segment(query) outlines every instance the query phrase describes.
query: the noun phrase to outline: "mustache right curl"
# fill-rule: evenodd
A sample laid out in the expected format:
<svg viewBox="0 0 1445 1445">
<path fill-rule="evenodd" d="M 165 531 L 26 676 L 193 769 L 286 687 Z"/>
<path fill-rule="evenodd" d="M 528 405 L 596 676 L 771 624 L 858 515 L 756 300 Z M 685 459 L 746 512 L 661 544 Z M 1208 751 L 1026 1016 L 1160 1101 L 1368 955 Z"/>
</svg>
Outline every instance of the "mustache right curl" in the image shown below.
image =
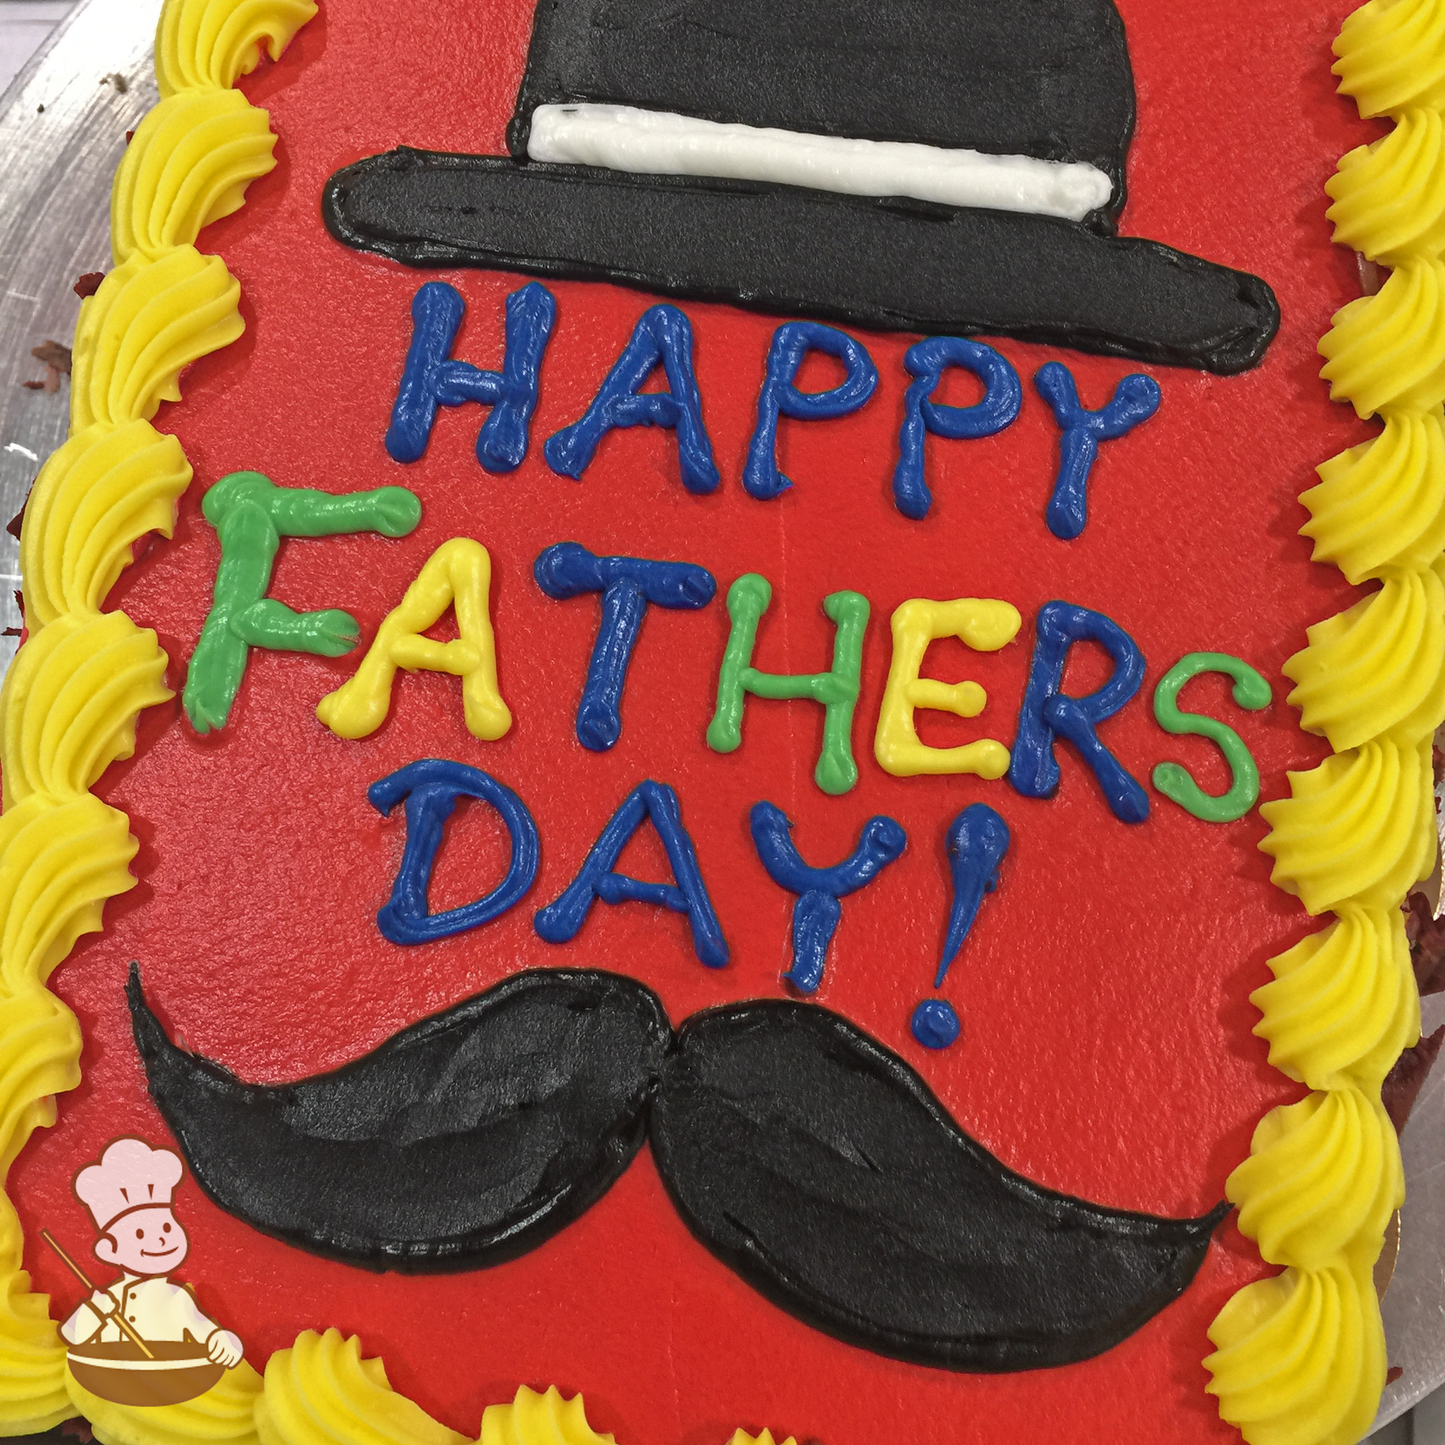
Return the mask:
<svg viewBox="0 0 1445 1445">
<path fill-rule="evenodd" d="M 672 1202 L 702 1245 L 768 1298 L 809 1325 L 874 1352 L 925 1365 L 991 1373 L 1063 1364 L 1097 1355 L 1130 1334 L 1187 1288 L 1228 1205 L 1197 1218 L 1173 1219 L 1110 1209 L 1046 1189 L 1012 1171 L 963 1131 L 908 1063 L 840 1016 L 813 1004 L 763 999 L 702 1012 L 673 1035 L 658 997 L 637 981 L 596 970 L 539 970 L 521 974 L 405 1030 L 341 1069 L 287 1085 L 257 1086 L 172 1043 L 146 1001 L 134 966 L 126 993 L 151 1092 L 203 1190 L 224 1210 L 297 1247 L 365 1267 L 423 1273 L 487 1267 L 527 1253 L 600 1200 L 648 1137 Z"/>
</svg>

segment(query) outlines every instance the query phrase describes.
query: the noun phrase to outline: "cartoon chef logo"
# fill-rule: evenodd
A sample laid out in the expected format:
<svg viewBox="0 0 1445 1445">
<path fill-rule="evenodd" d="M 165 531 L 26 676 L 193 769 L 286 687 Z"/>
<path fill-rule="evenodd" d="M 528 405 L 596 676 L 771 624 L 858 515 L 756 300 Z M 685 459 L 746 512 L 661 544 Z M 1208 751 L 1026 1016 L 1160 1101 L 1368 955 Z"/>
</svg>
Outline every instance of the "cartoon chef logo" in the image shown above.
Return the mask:
<svg viewBox="0 0 1445 1445">
<path fill-rule="evenodd" d="M 96 1288 L 84 1272 L 55 1245 L 76 1277 L 93 1292 L 60 1327 L 69 1346 L 72 1371 L 86 1388 L 108 1399 L 127 1404 L 172 1404 L 201 1392 L 242 1359 L 243 1342 L 200 1310 L 189 1288 L 170 1277 L 187 1259 L 190 1239 L 172 1207 L 173 1194 L 185 1175 L 181 1159 L 170 1150 L 154 1148 L 139 1138 L 119 1138 L 107 1146 L 99 1161 L 78 1171 L 73 1190 L 93 1218 L 97 1234 L 92 1250 L 97 1261 L 122 1273 L 105 1288 Z"/>
</svg>

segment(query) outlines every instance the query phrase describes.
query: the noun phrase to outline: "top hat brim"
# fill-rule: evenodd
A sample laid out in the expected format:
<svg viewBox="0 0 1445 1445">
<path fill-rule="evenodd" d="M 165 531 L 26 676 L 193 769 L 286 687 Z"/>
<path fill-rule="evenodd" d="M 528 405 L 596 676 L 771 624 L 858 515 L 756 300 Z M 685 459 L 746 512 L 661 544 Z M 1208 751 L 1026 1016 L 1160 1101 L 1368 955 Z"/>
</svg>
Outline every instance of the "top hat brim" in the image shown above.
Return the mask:
<svg viewBox="0 0 1445 1445">
<path fill-rule="evenodd" d="M 611 281 L 678 298 L 716 301 L 881 330 L 934 334 L 1002 335 L 1138 360 L 1232 374 L 1257 364 L 1277 329 L 1280 315 L 1273 292 L 1261 279 L 1142 239 L 1107 237 L 1069 220 L 897 199 L 854 197 L 771 184 L 630 173 L 402 148 L 357 162 L 330 177 L 323 196 L 323 219 L 340 242 L 417 267 L 472 266 L 550 277 Z"/>
</svg>

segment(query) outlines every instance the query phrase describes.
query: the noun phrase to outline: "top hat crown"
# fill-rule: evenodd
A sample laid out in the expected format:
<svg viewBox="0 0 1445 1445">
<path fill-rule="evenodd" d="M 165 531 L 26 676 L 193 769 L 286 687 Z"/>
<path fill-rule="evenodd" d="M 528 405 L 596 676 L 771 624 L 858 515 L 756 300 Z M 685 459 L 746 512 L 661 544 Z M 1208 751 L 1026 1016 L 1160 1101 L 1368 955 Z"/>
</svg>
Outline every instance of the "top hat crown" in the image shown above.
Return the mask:
<svg viewBox="0 0 1445 1445">
<path fill-rule="evenodd" d="M 1093 165 L 1112 181 L 1110 200 L 1094 214 L 1111 224 L 1122 206 L 1125 157 L 1134 122 L 1134 90 L 1123 25 L 1112 0 L 1008 0 L 687 0 L 540 0 L 508 145 L 517 161 L 527 160 L 532 114 L 538 106 L 583 103 L 623 105 L 717 122 L 815 135 L 897 142 Z"/>
<path fill-rule="evenodd" d="M 347 166 L 327 182 L 322 216 L 341 242 L 416 266 L 467 265 L 633 285 L 647 290 L 875 328 L 932 334 L 1001 335 L 1229 374 L 1256 364 L 1278 328 L 1278 303 L 1263 280 L 1141 238 L 1116 236 L 1135 109 L 1125 29 L 1112 0 L 540 0 L 505 155 L 450 155 L 403 148 Z"/>
</svg>

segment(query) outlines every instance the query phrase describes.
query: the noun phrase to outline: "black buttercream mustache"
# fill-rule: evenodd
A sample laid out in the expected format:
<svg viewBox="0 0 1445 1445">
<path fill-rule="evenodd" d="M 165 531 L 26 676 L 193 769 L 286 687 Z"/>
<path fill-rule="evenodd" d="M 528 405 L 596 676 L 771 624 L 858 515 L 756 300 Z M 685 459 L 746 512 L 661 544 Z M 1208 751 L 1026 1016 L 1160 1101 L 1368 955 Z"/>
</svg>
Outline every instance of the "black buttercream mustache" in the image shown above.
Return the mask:
<svg viewBox="0 0 1445 1445">
<path fill-rule="evenodd" d="M 976 1371 L 1007 1371 L 1068 1363 L 1096 1355 L 1126 1337 L 1188 1287 L 1227 1205 L 1196 1219 L 1172 1219 L 1102 1208 L 1041 1187 L 1008 1169 L 962 1130 L 909 1065 L 844 1019 L 816 1005 L 779 1000 L 752 1001 L 696 1014 L 674 1036 L 658 997 L 637 981 L 600 971 L 531 971 L 412 1026 L 341 1069 L 284 1086 L 255 1086 L 171 1043 L 146 1001 L 134 967 L 126 992 L 151 1091 L 203 1189 L 227 1212 L 304 1250 L 372 1268 L 424 1273 L 487 1267 L 530 1251 L 588 1210 L 624 1171 L 648 1135 L 669 1196 L 695 1235 L 711 1252 L 784 1310 L 841 1340 L 915 1363 Z"/>
</svg>

